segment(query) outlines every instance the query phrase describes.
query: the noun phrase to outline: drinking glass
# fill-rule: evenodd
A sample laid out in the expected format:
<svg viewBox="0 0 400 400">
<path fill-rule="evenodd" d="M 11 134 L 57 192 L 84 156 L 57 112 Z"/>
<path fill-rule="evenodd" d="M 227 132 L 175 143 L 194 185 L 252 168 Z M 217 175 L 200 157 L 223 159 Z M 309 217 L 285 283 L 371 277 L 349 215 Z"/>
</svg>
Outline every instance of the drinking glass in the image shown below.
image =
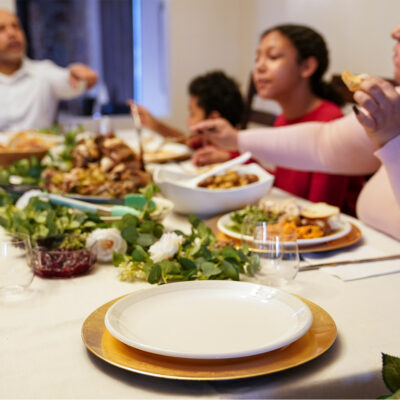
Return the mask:
<svg viewBox="0 0 400 400">
<path fill-rule="evenodd" d="M 258 282 L 266 285 L 282 287 L 292 283 L 296 276 L 299 268 L 299 253 L 295 229 L 284 229 L 282 225 L 277 223 L 271 224 L 264 222 L 257 222 L 252 229 L 252 240 L 250 250 L 260 257 L 260 270 L 257 272 L 256 277 Z"/>
<path fill-rule="evenodd" d="M 34 273 L 32 266 L 32 250 L 29 236 L 22 233 L 18 233 L 0 232 L 0 294 L 15 293 L 20 293 L 30 285 L 33 279 Z"/>
</svg>

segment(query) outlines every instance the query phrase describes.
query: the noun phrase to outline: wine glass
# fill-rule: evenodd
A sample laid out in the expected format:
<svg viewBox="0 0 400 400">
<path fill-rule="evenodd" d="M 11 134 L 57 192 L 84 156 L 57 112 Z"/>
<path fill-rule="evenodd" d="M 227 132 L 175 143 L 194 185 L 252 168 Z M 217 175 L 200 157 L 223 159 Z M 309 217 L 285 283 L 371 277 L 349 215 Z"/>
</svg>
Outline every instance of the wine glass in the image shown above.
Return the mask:
<svg viewBox="0 0 400 400">
<path fill-rule="evenodd" d="M 283 287 L 290 285 L 296 277 L 299 267 L 299 251 L 295 229 L 283 228 L 282 224 L 277 223 L 257 222 L 252 229 L 252 241 L 250 250 L 259 256 L 260 260 L 260 268 L 256 275 L 257 281 L 260 283 L 272 286 Z"/>
<path fill-rule="evenodd" d="M 1 232 L 0 235 L 0 294 L 14 294 L 23 292 L 31 283 L 33 279 L 34 273 L 32 266 L 32 250 L 29 235 L 21 233 Z"/>
</svg>

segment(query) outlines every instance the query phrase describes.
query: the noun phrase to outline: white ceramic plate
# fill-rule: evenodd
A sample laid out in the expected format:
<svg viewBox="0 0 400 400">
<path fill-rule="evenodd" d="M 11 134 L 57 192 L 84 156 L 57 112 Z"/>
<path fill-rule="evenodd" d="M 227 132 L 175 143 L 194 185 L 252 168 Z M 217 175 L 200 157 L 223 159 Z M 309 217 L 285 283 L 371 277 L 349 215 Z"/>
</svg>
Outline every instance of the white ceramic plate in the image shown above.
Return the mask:
<svg viewBox="0 0 400 400">
<path fill-rule="evenodd" d="M 329 235 L 317 238 L 307 239 L 300 239 L 297 241 L 299 246 L 308 246 L 325 243 L 333 240 L 338 239 L 346 235 L 350 232 L 351 228 L 351 224 L 348 222 L 343 222 L 342 227 Z M 231 217 L 232 213 L 228 213 L 219 218 L 217 222 L 217 227 L 221 232 L 230 237 L 241 240 L 242 238 L 241 234 L 232 230 L 227 227 L 233 224 Z M 251 237 L 247 235 L 244 239 L 250 242 Z"/>
<path fill-rule="evenodd" d="M 244 357 L 271 351 L 292 343 L 305 334 L 312 324 L 312 313 L 305 303 L 296 297 L 274 288 L 251 283 L 227 281 L 190 281 L 163 285 L 135 292 L 115 303 L 106 313 L 105 324 L 112 336 L 130 346 L 152 353 L 176 357 L 198 359 L 218 359 Z"/>
</svg>

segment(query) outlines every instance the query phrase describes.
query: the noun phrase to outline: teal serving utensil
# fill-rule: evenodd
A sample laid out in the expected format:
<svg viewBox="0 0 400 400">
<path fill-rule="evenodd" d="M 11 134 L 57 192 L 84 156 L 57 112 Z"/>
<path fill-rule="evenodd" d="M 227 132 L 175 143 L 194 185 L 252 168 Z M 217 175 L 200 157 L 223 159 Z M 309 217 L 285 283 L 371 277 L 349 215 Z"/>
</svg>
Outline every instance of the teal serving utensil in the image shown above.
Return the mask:
<svg viewBox="0 0 400 400">
<path fill-rule="evenodd" d="M 84 212 L 96 214 L 100 216 L 122 216 L 126 214 L 130 214 L 138 216 L 140 213 L 140 209 L 125 205 L 104 206 L 70 198 L 65 197 L 61 195 L 53 194 L 49 194 L 45 193 L 42 197 L 46 197 L 54 204 L 61 205 L 76 209 Z M 141 202 L 139 199 L 132 198 L 129 200 L 130 204 L 137 204 Z M 145 202 L 144 202 L 142 206 L 143 207 Z"/>
<path fill-rule="evenodd" d="M 124 204 L 123 202 L 124 206 L 133 207 L 139 210 L 143 210 L 144 207 L 147 201 L 147 200 L 143 195 L 139 194 L 128 194 L 123 197 Z M 150 206 L 150 211 L 151 211 L 155 210 L 156 206 L 155 202 L 151 199 Z"/>
</svg>

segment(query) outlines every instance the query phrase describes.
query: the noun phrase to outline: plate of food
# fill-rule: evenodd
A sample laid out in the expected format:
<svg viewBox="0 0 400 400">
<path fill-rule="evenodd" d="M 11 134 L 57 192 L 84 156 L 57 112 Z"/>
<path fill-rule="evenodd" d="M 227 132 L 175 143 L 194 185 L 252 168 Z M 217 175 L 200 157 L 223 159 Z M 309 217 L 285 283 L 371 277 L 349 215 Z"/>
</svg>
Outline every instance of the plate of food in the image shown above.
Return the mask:
<svg viewBox="0 0 400 400">
<path fill-rule="evenodd" d="M 297 239 L 299 246 L 312 246 L 332 241 L 346 236 L 352 230 L 352 225 L 348 222 L 341 219 L 339 208 L 323 203 L 315 203 L 308 206 L 302 207 L 297 203 L 295 199 L 289 199 L 280 203 L 276 203 L 269 201 L 262 202 L 256 206 L 248 206 L 243 209 L 226 214 L 219 218 L 217 222 L 217 226 L 218 230 L 228 237 L 240 240 L 251 241 L 250 232 L 243 232 L 243 228 L 242 224 L 245 217 L 251 216 L 256 221 L 274 223 L 282 223 L 283 228 L 295 229 L 297 234 Z"/>
<path fill-rule="evenodd" d="M 148 163 L 160 163 L 168 161 L 174 161 L 183 160 L 189 158 L 192 152 L 190 148 L 184 144 L 178 142 L 172 138 L 165 138 L 149 129 L 143 128 L 142 135 L 142 145 L 144 153 L 144 161 Z M 136 132 L 132 130 L 117 130 L 116 135 L 127 143 L 135 152 L 139 153 L 139 144 L 138 144 Z"/>
<path fill-rule="evenodd" d="M 140 350 L 164 356 L 195 359 L 221 359 L 243 357 L 269 352 L 292 343 L 304 335 L 311 326 L 313 319 L 312 313 L 306 304 L 298 298 L 278 289 L 251 283 L 228 281 L 189 281 L 159 286 L 134 292 L 115 303 L 108 311 L 105 317 L 105 325 L 112 336 L 126 344 Z"/>
<path fill-rule="evenodd" d="M 33 130 L 31 131 L 23 131 L 15 133 L 11 135 L 4 135 L 7 140 L 0 144 L 0 166 L 7 167 L 17 161 L 23 159 L 28 159 L 35 156 L 39 161 L 44 157 L 48 150 L 56 144 L 53 138 L 54 135 L 45 135 Z"/>
</svg>

